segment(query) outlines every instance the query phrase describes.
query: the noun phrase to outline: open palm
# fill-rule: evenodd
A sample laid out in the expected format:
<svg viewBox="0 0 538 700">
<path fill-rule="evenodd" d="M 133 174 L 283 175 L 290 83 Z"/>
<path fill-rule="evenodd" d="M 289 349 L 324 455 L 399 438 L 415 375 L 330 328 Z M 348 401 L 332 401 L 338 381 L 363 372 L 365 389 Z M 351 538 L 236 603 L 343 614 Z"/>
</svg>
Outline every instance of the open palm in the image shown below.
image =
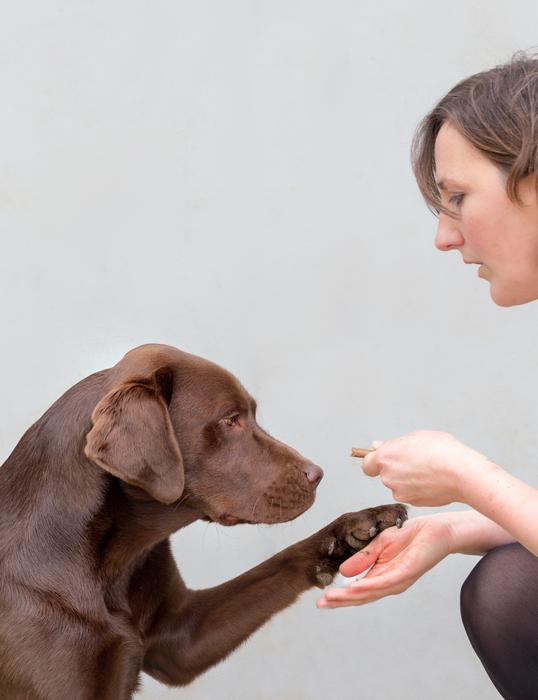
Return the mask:
<svg viewBox="0 0 538 700">
<path fill-rule="evenodd" d="M 386 529 L 365 548 L 344 562 L 340 567 L 340 572 L 345 576 L 354 576 L 368 570 L 367 574 L 344 588 L 328 589 L 317 603 L 318 607 L 340 607 L 365 604 L 389 595 L 399 594 L 407 589 L 419 578 L 441 560 L 450 553 L 449 546 L 449 529 L 447 524 L 432 518 L 425 517 L 409 520 L 401 529 L 393 528 Z"/>
</svg>

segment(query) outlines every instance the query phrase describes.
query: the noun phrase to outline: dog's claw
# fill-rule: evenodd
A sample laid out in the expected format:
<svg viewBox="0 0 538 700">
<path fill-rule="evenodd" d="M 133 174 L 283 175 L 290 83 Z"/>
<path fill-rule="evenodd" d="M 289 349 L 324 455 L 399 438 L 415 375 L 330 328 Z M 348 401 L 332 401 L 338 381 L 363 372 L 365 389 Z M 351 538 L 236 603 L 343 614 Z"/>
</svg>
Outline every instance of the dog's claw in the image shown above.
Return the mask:
<svg viewBox="0 0 538 700">
<path fill-rule="evenodd" d="M 403 523 L 402 519 L 399 516 L 396 520 L 395 525 L 397 529 L 400 529 L 402 527 Z"/>
<path fill-rule="evenodd" d="M 370 537 L 371 538 L 375 537 L 378 532 L 378 530 L 376 526 L 372 526 L 369 530 L 368 533 Z"/>
</svg>

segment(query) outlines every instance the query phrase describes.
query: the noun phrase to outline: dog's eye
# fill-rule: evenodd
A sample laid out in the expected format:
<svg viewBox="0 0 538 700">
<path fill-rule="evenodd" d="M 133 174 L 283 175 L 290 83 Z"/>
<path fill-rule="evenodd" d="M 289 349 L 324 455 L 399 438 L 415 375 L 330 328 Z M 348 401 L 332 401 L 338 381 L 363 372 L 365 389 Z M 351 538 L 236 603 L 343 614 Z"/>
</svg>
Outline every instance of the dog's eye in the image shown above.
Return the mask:
<svg viewBox="0 0 538 700">
<path fill-rule="evenodd" d="M 233 414 L 222 419 L 225 424 L 230 427 L 233 427 L 239 424 L 239 414 Z"/>
</svg>

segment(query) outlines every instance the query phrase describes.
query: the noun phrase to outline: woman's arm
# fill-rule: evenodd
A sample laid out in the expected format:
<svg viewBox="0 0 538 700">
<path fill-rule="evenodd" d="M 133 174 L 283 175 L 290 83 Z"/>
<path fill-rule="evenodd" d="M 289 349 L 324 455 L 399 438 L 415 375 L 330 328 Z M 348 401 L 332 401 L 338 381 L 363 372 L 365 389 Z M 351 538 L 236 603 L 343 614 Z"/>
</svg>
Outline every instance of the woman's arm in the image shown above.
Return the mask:
<svg viewBox="0 0 538 700">
<path fill-rule="evenodd" d="M 346 576 L 353 576 L 367 571 L 366 575 L 345 588 L 328 589 L 318 601 L 318 608 L 365 604 L 389 595 L 402 593 L 424 574 L 451 553 L 482 554 L 497 546 L 517 541 L 538 556 L 538 529 L 534 523 L 538 514 L 538 490 L 513 477 L 479 453 L 467 447 L 448 434 L 429 431 L 418 431 L 403 437 L 377 444 L 376 450 L 366 456 L 363 466 L 366 475 L 379 476 L 396 500 L 418 506 L 436 506 L 461 501 L 475 510 L 444 512 L 412 519 L 400 530 L 389 528 L 376 537 L 369 545 L 342 564 L 339 571 Z"/>
<path fill-rule="evenodd" d="M 377 445 L 377 449 L 366 456 L 362 467 L 368 476 L 379 476 L 383 482 L 393 493 L 394 499 L 417 506 L 435 506 L 458 502 L 466 504 L 496 523 L 530 551 L 538 557 L 538 528 L 534 525 L 538 512 L 538 490 L 514 477 L 483 455 L 466 446 L 447 433 L 432 431 L 418 431 Z"/>
<path fill-rule="evenodd" d="M 515 537 L 491 520 L 475 510 L 460 511 L 440 513 L 424 517 L 430 517 L 446 523 L 448 527 L 448 545 L 449 553 L 459 553 L 473 555 L 483 555 L 495 547 L 515 541 Z"/>
<path fill-rule="evenodd" d="M 478 511 L 474 519 L 465 519 L 460 523 L 456 522 L 453 529 L 456 542 L 461 542 L 461 548 L 454 551 L 468 551 L 465 547 L 471 546 L 471 554 L 474 541 L 473 537 L 479 538 L 491 536 L 494 541 L 496 537 L 503 537 L 502 533 L 519 542 L 538 557 L 538 530 L 536 523 L 538 516 L 538 490 L 516 478 L 494 463 L 488 461 L 479 465 L 474 469 L 468 469 L 461 485 L 461 501 Z M 479 513 L 487 517 L 478 518 Z"/>
<path fill-rule="evenodd" d="M 349 577 L 368 571 L 366 575 L 344 588 L 329 588 L 316 604 L 321 608 L 329 608 L 366 604 L 390 595 L 400 594 L 409 588 L 414 582 L 451 553 L 483 554 L 494 547 L 513 541 L 513 537 L 495 523 L 476 511 L 469 510 L 456 512 L 446 512 L 414 518 L 405 523 L 401 529 L 387 528 L 362 550 L 343 563 L 340 568 L 341 573 Z"/>
</svg>

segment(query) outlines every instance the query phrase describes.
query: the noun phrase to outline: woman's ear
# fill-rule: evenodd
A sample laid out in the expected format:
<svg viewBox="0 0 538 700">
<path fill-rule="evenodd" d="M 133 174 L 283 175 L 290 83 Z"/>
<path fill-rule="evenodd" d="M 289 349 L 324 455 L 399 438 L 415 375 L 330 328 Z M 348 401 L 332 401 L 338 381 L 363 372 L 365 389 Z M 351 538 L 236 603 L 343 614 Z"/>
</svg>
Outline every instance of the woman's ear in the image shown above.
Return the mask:
<svg viewBox="0 0 538 700">
<path fill-rule="evenodd" d="M 109 473 L 128 483 L 143 489 L 158 501 L 169 504 L 179 499 L 184 489 L 183 459 L 175 436 L 167 406 L 171 396 L 171 373 L 163 368 L 153 374 L 152 381 L 140 380 L 127 381 L 112 390 L 102 398 L 92 413 L 93 426 L 86 438 L 85 455 Z"/>
</svg>

